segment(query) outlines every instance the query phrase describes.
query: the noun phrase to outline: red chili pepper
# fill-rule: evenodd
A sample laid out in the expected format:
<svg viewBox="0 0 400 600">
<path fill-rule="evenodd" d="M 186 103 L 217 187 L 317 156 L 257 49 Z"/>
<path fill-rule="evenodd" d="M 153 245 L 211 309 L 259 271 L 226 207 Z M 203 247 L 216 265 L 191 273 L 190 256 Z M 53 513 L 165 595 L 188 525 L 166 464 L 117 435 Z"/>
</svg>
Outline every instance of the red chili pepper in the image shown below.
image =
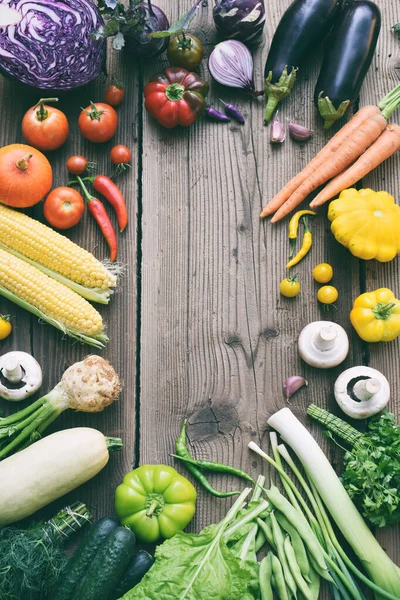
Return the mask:
<svg viewBox="0 0 400 600">
<path fill-rule="evenodd" d="M 105 197 L 113 207 L 116 213 L 119 227 L 121 232 L 124 230 L 128 222 L 128 213 L 123 194 L 114 182 L 108 177 L 104 175 L 98 175 L 93 181 L 94 189 Z"/>
<path fill-rule="evenodd" d="M 110 261 L 113 262 L 117 258 L 118 245 L 115 231 L 104 206 L 100 200 L 92 196 L 88 191 L 81 178 L 77 175 L 77 179 L 81 187 L 87 201 L 88 209 L 95 219 L 99 226 L 106 241 L 107 241 L 110 251 Z"/>
</svg>

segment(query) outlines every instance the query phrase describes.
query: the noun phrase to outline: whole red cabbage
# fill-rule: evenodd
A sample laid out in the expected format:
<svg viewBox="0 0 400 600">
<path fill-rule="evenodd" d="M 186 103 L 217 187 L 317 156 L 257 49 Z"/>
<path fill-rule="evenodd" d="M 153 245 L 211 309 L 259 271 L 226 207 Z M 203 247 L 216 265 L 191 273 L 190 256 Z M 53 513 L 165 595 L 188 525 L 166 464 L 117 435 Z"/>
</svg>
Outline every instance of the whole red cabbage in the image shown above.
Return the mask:
<svg viewBox="0 0 400 600">
<path fill-rule="evenodd" d="M 0 12 L 3 8 L 0 31 L 0 68 L 5 74 L 15 78 L 21 82 L 39 89 L 60 90 L 69 90 L 88 83 L 99 75 L 104 65 L 106 47 L 105 40 L 94 40 L 91 35 L 93 30 L 102 25 L 102 20 L 92 0 L 0 0 Z M 12 9 L 11 18 L 7 20 L 7 9 Z M 19 20 L 18 24 L 4 24 L 12 21 Z M 12 14 L 18 18 L 12 19 Z"/>
<path fill-rule="evenodd" d="M 213 11 L 214 22 L 217 28 L 225 38 L 229 38 L 238 40 L 249 43 L 258 39 L 262 32 L 265 22 L 265 13 L 264 0 L 215 0 L 215 5 Z"/>
</svg>

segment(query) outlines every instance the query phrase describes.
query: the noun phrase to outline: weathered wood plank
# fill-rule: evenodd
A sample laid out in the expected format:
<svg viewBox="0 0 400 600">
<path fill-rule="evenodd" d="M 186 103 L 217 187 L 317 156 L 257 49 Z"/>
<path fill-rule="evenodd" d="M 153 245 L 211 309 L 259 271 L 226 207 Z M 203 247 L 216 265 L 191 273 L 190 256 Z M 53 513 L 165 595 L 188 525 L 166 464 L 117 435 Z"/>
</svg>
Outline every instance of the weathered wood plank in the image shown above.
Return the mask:
<svg viewBox="0 0 400 600">
<path fill-rule="evenodd" d="M 349 261 L 345 252 L 333 244 L 324 219 L 319 216 L 313 224 L 315 242 L 312 254 L 296 269 L 304 289 L 297 300 L 284 300 L 279 295 L 278 283 L 284 277 L 288 251 L 286 223 L 275 226 L 260 222 L 259 213 L 262 206 L 321 146 L 325 137 L 316 121 L 311 101 L 317 68 L 315 64 L 304 69 L 291 100 L 281 105 L 281 120 L 290 117 L 312 126 L 316 134 L 308 144 L 298 145 L 289 140 L 281 147 L 271 147 L 267 129 L 263 127 L 263 101 L 249 102 L 244 95 L 212 84 L 209 103 L 216 106 L 219 97 L 237 104 L 246 117 L 246 126 L 199 123 L 187 130 L 166 131 L 145 115 L 144 119 L 143 194 L 143 251 L 141 338 L 141 417 L 140 462 L 167 461 L 184 416 L 190 416 L 189 438 L 193 454 L 242 466 L 254 475 L 265 468 L 246 450 L 249 439 L 268 444 L 265 428 L 268 416 L 284 405 L 282 386 L 286 376 L 302 372 L 310 382 L 308 391 L 301 391 L 293 402 L 293 410 L 302 420 L 309 401 L 332 407 L 332 386 L 338 370 L 323 372 L 305 366 L 298 357 L 296 341 L 302 327 L 312 320 L 326 317 L 317 305 L 311 271 L 317 262 L 330 261 L 336 271 L 335 284 L 339 288 L 341 300 L 328 318 L 342 322 L 349 331 L 348 315 L 353 288 L 358 290 L 358 261 Z M 196 530 L 220 518 L 231 502 L 214 499 L 201 493 L 196 518 L 191 527 Z M 269 41 L 284 9 L 267 3 L 267 44 L 256 50 L 256 86 L 262 86 L 262 72 Z M 202 8 L 191 30 L 212 44 L 211 6 Z M 343 366 L 361 362 L 361 346 L 350 330 L 352 344 L 351 355 Z M 337 451 L 324 440 L 320 430 L 312 429 L 335 463 Z M 235 489 L 238 481 L 215 479 L 220 489 Z M 172 9 L 175 18 L 189 6 L 189 2 L 178 1 Z M 150 64 L 145 76 L 152 75 Z"/>
<path fill-rule="evenodd" d="M 382 31 L 378 43 L 377 50 L 372 67 L 361 94 L 361 104 L 375 103 L 400 82 L 400 49 L 399 40 L 391 30 L 392 25 L 399 21 L 398 2 L 381 0 L 377 2 L 382 12 Z M 400 346 L 398 341 L 386 344 L 370 344 L 369 350 L 370 356 L 370 365 L 385 374 L 391 384 L 391 400 L 388 408 L 400 418 Z M 397 203 L 400 204 L 400 186 L 399 177 L 400 157 L 398 153 L 388 160 L 362 181 L 363 186 L 377 190 L 386 190 L 395 197 Z M 366 290 L 373 290 L 382 287 L 387 287 L 393 290 L 398 295 L 400 290 L 399 269 L 399 263 L 396 259 L 387 264 L 381 264 L 376 261 L 369 261 L 365 263 L 366 271 Z M 395 560 L 400 561 L 400 526 L 377 532 L 377 536 L 381 544 Z M 397 110 L 391 120 L 399 123 L 400 114 Z"/>
<path fill-rule="evenodd" d="M 124 453 L 111 456 L 109 464 L 95 479 L 59 501 L 57 505 L 72 501 L 78 498 L 86 502 L 97 516 L 113 514 L 114 490 L 134 461 L 135 426 L 136 331 L 136 250 L 138 153 L 137 148 L 137 69 L 132 63 L 114 51 L 110 51 L 108 59 L 108 78 L 102 77 L 96 82 L 78 90 L 60 97 L 59 107 L 66 112 L 70 123 L 70 136 L 66 144 L 59 150 L 49 155 L 54 175 L 54 187 L 67 184 L 69 178 L 65 165 L 67 158 L 74 154 L 82 154 L 97 162 L 97 173 L 113 174 L 113 167 L 109 158 L 109 151 L 117 143 L 123 143 L 133 150 L 132 170 L 118 180 L 125 197 L 129 210 L 130 222 L 124 233 L 118 235 L 119 249 L 118 260 L 126 267 L 118 289 L 108 306 L 99 308 L 107 325 L 110 342 L 103 352 L 75 342 L 49 326 L 40 324 L 21 309 L 13 306 L 10 310 L 15 317 L 14 333 L 7 344 L 2 345 L 2 352 L 12 347 L 32 352 L 43 368 L 44 380 L 41 390 L 44 394 L 59 381 L 63 372 L 68 366 L 93 352 L 100 354 L 109 360 L 121 377 L 123 389 L 118 402 L 98 415 L 67 412 L 56 421 L 50 431 L 71 427 L 86 426 L 96 428 L 108 435 L 122 437 L 124 442 Z M 77 123 L 80 107 L 86 107 L 91 101 L 103 101 L 105 90 L 113 76 L 126 84 L 126 96 L 123 104 L 118 108 L 119 124 L 115 137 L 106 144 L 96 145 L 87 141 L 80 135 Z M 10 81 L 2 81 L 3 107 L 12 107 L 1 133 L 1 144 L 23 141 L 20 129 L 20 121 L 26 109 L 38 100 L 37 92 L 23 91 Z M 108 248 L 93 218 L 86 211 L 82 220 L 73 230 L 64 233 L 101 260 L 108 258 Z M 117 224 L 113 208 L 108 204 L 107 209 L 116 228 Z M 42 218 L 42 207 L 34 209 L 35 217 Z M 5 406 L 8 413 L 16 407 Z M 56 507 L 48 507 L 51 512 Z"/>
</svg>

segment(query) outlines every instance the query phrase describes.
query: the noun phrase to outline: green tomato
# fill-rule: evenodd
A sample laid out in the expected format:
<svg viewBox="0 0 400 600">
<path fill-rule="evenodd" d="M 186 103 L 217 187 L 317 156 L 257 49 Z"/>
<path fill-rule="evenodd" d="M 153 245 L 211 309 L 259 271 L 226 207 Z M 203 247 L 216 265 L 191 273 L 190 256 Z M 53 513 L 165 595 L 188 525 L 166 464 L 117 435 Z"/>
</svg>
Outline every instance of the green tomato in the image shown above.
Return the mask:
<svg viewBox="0 0 400 600">
<path fill-rule="evenodd" d="M 203 45 L 197 37 L 191 34 L 183 34 L 173 37 L 169 43 L 167 50 L 167 54 L 168 60 L 171 66 L 181 67 L 190 71 L 197 68 L 203 58 L 204 52 Z"/>
<path fill-rule="evenodd" d="M 129 527 L 142 542 L 154 543 L 162 538 L 167 539 L 184 529 L 194 516 L 197 494 L 193 485 L 173 468 L 165 465 L 143 465 L 138 468 L 126 474 L 122 483 L 116 488 L 115 501 L 115 507 L 116 513 L 122 525 Z"/>
</svg>

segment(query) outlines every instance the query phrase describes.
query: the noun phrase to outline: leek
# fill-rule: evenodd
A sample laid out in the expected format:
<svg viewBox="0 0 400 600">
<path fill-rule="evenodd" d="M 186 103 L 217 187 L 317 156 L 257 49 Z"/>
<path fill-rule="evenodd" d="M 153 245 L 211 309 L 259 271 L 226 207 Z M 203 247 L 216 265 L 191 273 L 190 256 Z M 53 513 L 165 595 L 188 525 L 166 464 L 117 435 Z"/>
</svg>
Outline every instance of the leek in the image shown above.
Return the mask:
<svg viewBox="0 0 400 600">
<path fill-rule="evenodd" d="M 327 458 L 313 437 L 288 408 L 284 408 L 273 415 L 268 422 L 292 448 L 300 461 L 307 475 L 342 533 L 360 560 L 365 570 L 373 582 L 383 590 L 394 597 L 400 599 L 400 570 L 391 560 L 381 547 L 364 521 L 344 488 Z M 374 595 L 378 599 L 382 598 L 378 592 Z"/>
</svg>

